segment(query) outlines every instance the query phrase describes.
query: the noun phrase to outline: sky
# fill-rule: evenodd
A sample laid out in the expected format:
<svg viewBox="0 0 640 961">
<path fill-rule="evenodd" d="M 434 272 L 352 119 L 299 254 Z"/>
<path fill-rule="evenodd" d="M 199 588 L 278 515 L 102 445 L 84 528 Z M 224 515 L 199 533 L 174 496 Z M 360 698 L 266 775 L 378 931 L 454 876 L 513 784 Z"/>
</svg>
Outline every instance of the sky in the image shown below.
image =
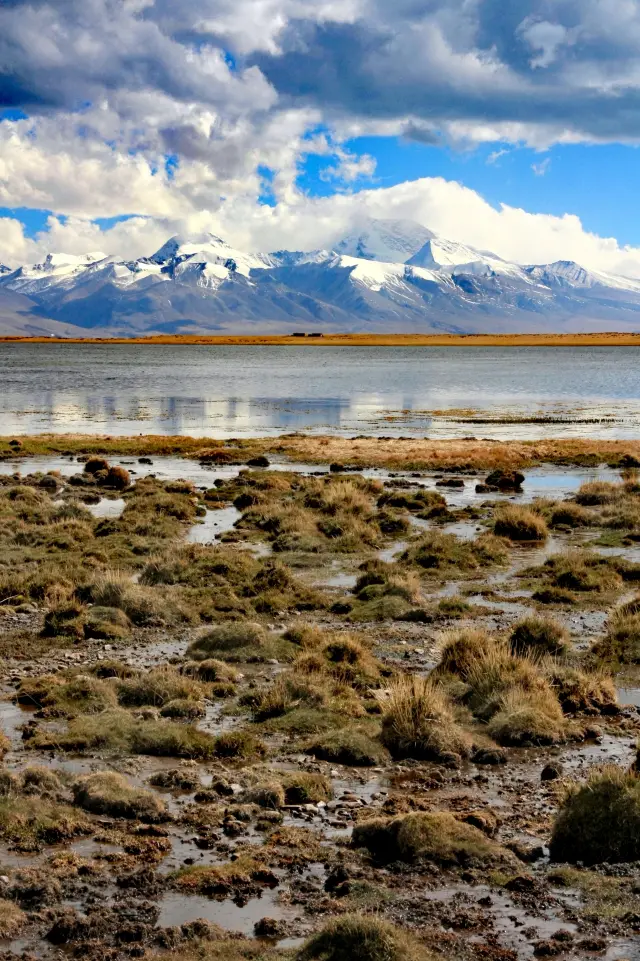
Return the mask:
<svg viewBox="0 0 640 961">
<path fill-rule="evenodd" d="M 370 217 L 414 219 L 439 234 L 526 264 L 574 260 L 588 268 L 640 277 L 640 204 L 636 187 L 640 139 L 640 0 L 335 0 L 54 0 L 0 0 L 0 264 L 39 263 L 50 250 L 77 254 L 98 251 L 127 258 L 150 255 L 173 233 L 196 240 L 209 231 L 246 250 L 326 248 Z"/>
</svg>

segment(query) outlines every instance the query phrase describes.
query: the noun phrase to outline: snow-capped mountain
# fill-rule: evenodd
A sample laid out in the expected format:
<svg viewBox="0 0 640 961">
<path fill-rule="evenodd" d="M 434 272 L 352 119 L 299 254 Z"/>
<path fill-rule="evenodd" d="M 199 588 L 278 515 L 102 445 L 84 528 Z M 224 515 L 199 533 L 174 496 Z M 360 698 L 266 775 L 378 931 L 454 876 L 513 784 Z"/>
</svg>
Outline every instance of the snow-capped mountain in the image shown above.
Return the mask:
<svg viewBox="0 0 640 961">
<path fill-rule="evenodd" d="M 91 333 L 129 335 L 141 333 L 280 333 L 294 330 L 420 332 L 640 330 L 640 281 L 587 270 L 568 260 L 546 265 L 521 265 L 508 262 L 494 254 L 443 238 L 412 221 L 369 221 L 349 236 L 337 240 L 330 250 L 252 253 L 236 249 L 212 233 L 196 241 L 174 236 L 152 255 L 131 262 L 94 251 L 83 256 L 49 254 L 41 264 L 0 269 L 0 333 L 46 332 L 55 335 Z"/>
</svg>

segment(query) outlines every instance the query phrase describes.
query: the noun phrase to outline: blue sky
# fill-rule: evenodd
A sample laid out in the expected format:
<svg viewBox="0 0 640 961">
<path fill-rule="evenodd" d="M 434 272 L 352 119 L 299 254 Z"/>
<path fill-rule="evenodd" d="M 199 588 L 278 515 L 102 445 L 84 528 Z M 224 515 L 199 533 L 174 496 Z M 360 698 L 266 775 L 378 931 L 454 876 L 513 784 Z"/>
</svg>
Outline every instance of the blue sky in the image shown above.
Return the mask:
<svg viewBox="0 0 640 961">
<path fill-rule="evenodd" d="M 414 0 L 201 0 L 195 7 L 171 0 L 126 5 L 112 0 L 4 0 L 0 14 L 0 261 L 16 263 L 64 246 L 70 254 L 99 248 L 128 257 L 149 253 L 173 232 L 194 237 L 210 229 L 240 246 L 259 248 L 327 246 L 367 216 L 415 219 L 439 233 L 529 264 L 569 258 L 591 267 L 640 275 L 640 223 L 636 186 L 640 137 L 640 3 L 615 0 Z"/>
<path fill-rule="evenodd" d="M 496 208 L 503 203 L 533 212 L 561 216 L 568 211 L 577 214 L 588 231 L 615 237 L 623 244 L 640 244 L 640 205 L 636 191 L 630 187 L 640 175 L 640 153 L 636 147 L 616 144 L 600 145 L 559 145 L 542 152 L 524 146 L 498 142 L 468 150 L 422 144 L 405 138 L 391 137 L 360 137 L 344 143 L 346 147 L 358 154 L 369 154 L 376 159 L 376 174 L 366 181 L 382 188 L 424 177 L 440 177 L 461 182 L 479 193 Z M 332 159 L 313 155 L 305 161 L 298 183 L 313 196 L 327 196 L 346 185 L 320 179 L 320 173 L 333 163 Z"/>
</svg>

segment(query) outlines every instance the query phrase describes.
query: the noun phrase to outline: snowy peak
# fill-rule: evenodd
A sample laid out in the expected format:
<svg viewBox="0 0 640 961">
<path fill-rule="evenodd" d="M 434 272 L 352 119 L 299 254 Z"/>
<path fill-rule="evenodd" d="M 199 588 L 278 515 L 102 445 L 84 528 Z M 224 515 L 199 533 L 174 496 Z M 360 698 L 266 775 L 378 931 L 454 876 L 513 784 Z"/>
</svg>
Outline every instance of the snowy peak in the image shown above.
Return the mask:
<svg viewBox="0 0 640 961">
<path fill-rule="evenodd" d="M 194 275 L 198 272 L 203 275 L 210 267 L 223 268 L 228 274 L 223 274 L 221 270 L 208 271 L 220 279 L 235 273 L 248 277 L 251 270 L 274 266 L 268 255 L 246 253 L 236 249 L 214 234 L 207 234 L 203 239 L 196 242 L 187 241 L 177 236 L 170 239 L 151 257 L 139 262 L 159 265 L 174 275 L 186 271 Z"/>
<path fill-rule="evenodd" d="M 573 261 L 558 261 L 548 265 L 533 266 L 526 268 L 531 277 L 537 281 L 546 284 L 576 288 L 576 287 L 591 288 L 600 282 L 597 276 L 589 272 Z"/>
<path fill-rule="evenodd" d="M 30 330 L 35 318 L 93 329 L 100 323 L 105 336 L 141 332 L 249 331 L 276 332 L 303 330 L 453 331 L 523 331 L 575 329 L 640 329 L 640 281 L 587 270 L 570 261 L 524 266 L 506 261 L 496 255 L 440 236 L 409 220 L 368 220 L 329 249 L 307 251 L 281 250 L 270 253 L 247 252 L 233 246 L 211 232 L 197 238 L 173 236 L 151 256 L 128 260 L 93 252 L 77 255 L 49 253 L 42 263 L 10 269 L 0 266 L 0 328 Z"/>
<path fill-rule="evenodd" d="M 435 269 L 442 267 L 452 267 L 476 263 L 501 264 L 502 260 L 497 255 L 475 249 L 466 245 L 433 236 L 413 257 L 406 261 L 409 265 Z"/>
<path fill-rule="evenodd" d="M 430 230 L 415 222 L 408 220 L 386 220 L 368 219 L 362 223 L 361 228 L 338 241 L 333 248 L 337 253 L 359 259 L 378 261 L 386 263 L 404 263 L 421 249 L 434 235 Z"/>
<path fill-rule="evenodd" d="M 0 264 L 0 276 L 6 275 L 7 274 L 12 273 L 12 269 L 1 263 Z"/>
<path fill-rule="evenodd" d="M 51 252 L 46 255 L 45 262 L 41 265 L 35 265 L 36 269 L 39 266 L 46 270 L 54 270 L 66 267 L 84 267 L 96 263 L 105 259 L 107 255 L 101 252 L 94 252 L 81 255 L 74 255 L 63 253 L 55 253 Z"/>
</svg>

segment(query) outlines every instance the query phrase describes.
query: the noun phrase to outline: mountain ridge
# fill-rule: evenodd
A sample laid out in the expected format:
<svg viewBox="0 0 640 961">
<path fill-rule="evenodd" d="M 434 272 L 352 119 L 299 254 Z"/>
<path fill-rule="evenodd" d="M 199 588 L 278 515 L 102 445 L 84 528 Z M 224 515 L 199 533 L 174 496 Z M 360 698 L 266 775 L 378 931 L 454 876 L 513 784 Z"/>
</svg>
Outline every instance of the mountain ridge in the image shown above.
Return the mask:
<svg viewBox="0 0 640 961">
<path fill-rule="evenodd" d="M 452 333 L 540 331 L 640 330 L 640 280 L 588 270 L 571 261 L 532 265 L 515 264 L 487 251 L 444 238 L 412 221 L 370 219 L 326 250 L 249 252 L 234 247 L 213 233 L 194 240 L 172 236 L 151 256 L 128 260 L 96 251 L 82 255 L 48 254 L 43 263 L 0 269 L 0 333 L 32 332 L 36 326 L 58 336 L 57 325 L 108 335 L 226 333 L 285 333 L 312 326 L 321 332 L 445 332 Z"/>
</svg>

